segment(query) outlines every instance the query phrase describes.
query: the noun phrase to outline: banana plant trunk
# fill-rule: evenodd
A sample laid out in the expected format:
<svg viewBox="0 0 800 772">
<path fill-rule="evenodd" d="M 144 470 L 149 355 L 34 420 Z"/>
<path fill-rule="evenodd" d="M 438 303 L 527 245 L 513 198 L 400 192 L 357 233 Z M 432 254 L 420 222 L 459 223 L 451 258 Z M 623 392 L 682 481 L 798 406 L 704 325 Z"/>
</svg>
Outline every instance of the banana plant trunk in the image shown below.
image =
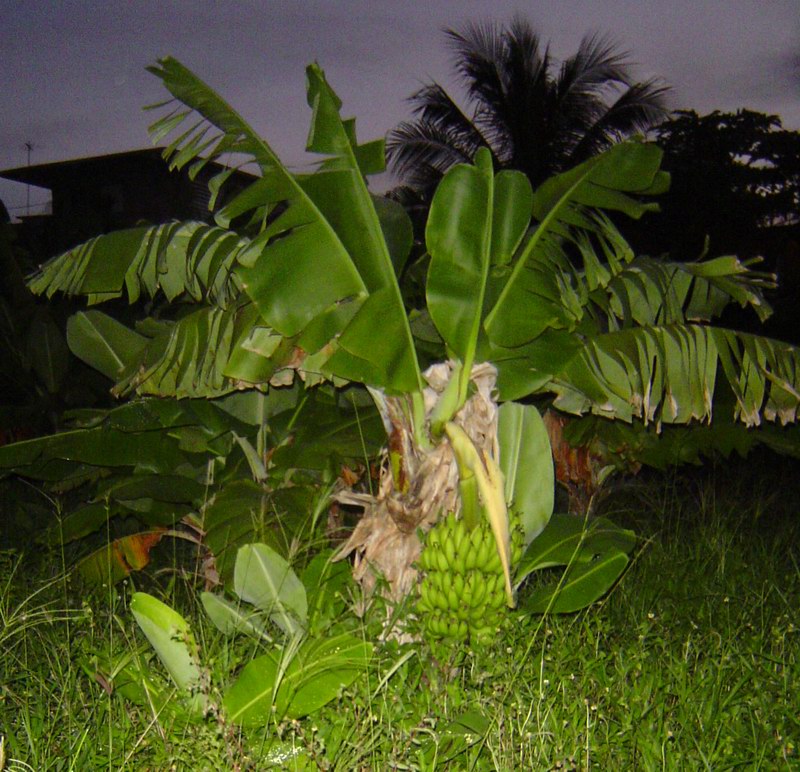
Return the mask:
<svg viewBox="0 0 800 772">
<path fill-rule="evenodd" d="M 337 553 L 336 559 L 342 559 L 354 552 L 354 576 L 369 596 L 374 592 L 379 576 L 385 581 L 384 596 L 392 604 L 401 602 L 417 584 L 418 574 L 414 564 L 421 554 L 420 530 L 425 533 L 447 514 L 460 512 L 459 471 L 452 445 L 445 434 L 439 438 L 419 437 L 415 431 L 409 395 L 387 396 L 379 390 L 373 390 L 373 397 L 382 416 L 389 439 L 381 464 L 377 492 L 366 493 L 343 489 L 334 496 L 339 503 L 362 508 L 363 514 L 350 537 Z M 478 451 L 496 460 L 498 455 L 498 410 L 493 395 L 497 370 L 490 364 L 484 363 L 472 367 L 471 378 L 475 391 L 451 420 L 467 434 Z M 453 375 L 453 363 L 434 364 L 423 374 L 427 385 L 423 391 L 427 428 L 433 410 Z"/>
</svg>

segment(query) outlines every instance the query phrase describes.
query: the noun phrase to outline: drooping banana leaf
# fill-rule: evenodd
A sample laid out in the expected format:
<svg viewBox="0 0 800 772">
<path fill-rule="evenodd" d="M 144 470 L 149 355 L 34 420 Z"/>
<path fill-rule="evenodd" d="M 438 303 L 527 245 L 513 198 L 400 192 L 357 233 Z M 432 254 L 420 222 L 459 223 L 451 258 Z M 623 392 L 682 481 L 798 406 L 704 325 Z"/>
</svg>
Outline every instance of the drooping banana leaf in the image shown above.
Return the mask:
<svg viewBox="0 0 800 772">
<path fill-rule="evenodd" d="M 45 263 L 33 277 L 29 286 L 33 292 L 51 297 L 58 292 L 71 296 L 86 296 L 90 305 L 127 295 L 128 301 L 133 304 L 143 295 L 153 298 L 161 290 L 169 301 L 188 298 L 195 302 L 206 301 L 224 309 L 241 292 L 240 282 L 232 270 L 236 264 L 236 256 L 249 244 L 249 240 L 232 231 L 203 223 L 190 221 L 132 228 L 114 232 L 95 238 Z"/>
<path fill-rule="evenodd" d="M 796 420 L 800 402 L 800 350 L 788 344 L 749 334 L 694 324 L 654 327 L 639 327 L 597 335 L 585 344 L 544 389 L 556 394 L 555 407 L 576 414 L 588 412 L 629 421 L 635 417 L 659 423 L 684 423 L 711 419 L 716 381 L 721 375 L 733 391 L 736 402 L 735 416 L 749 426 L 759 426 L 762 416 L 785 424 Z"/>
<path fill-rule="evenodd" d="M 161 528 L 133 534 L 117 539 L 98 549 L 78 562 L 74 569 L 88 582 L 97 585 L 118 583 L 133 571 L 139 571 L 148 565 L 150 558 L 150 550 L 159 543 L 165 534 L 165 529 Z"/>
<path fill-rule="evenodd" d="M 774 275 L 753 271 L 736 257 L 728 256 L 695 263 L 673 263 L 641 257 L 635 259 L 609 281 L 606 294 L 595 293 L 592 299 L 604 308 L 611 328 L 632 324 L 645 325 L 675 324 L 690 321 L 710 321 L 719 316 L 732 301 L 752 308 L 763 322 L 771 313 L 771 309 L 763 294 L 763 288 L 774 287 Z"/>
<path fill-rule="evenodd" d="M 32 282 L 35 292 L 85 294 L 92 303 L 120 296 L 125 288 L 132 303 L 144 292 L 152 296 L 161 288 L 168 300 L 183 298 L 227 309 L 244 288 L 261 315 L 262 337 L 277 347 L 286 338 L 284 358 L 298 369 L 307 355 L 317 353 L 312 366 L 324 373 L 398 391 L 421 391 L 419 367 L 396 276 L 411 244 L 410 222 L 400 207 L 388 202 L 377 203 L 368 190 L 363 176 L 383 169 L 383 142 L 356 144 L 354 121 L 339 118 L 340 102 L 315 64 L 307 69 L 308 99 L 313 112 L 307 149 L 326 156 L 315 173 L 301 176 L 290 174 L 272 150 L 229 105 L 177 61 L 168 57 L 150 69 L 182 104 L 150 127 L 156 142 L 173 133 L 178 136 L 164 151 L 174 169 L 191 164 L 190 174 L 196 174 L 206 163 L 232 151 L 250 157 L 262 174 L 217 214 L 218 227 L 191 223 L 132 229 L 101 237 L 49 263 Z M 151 378 L 131 377 L 118 391 L 137 388 L 143 393 L 197 395 L 209 392 L 191 390 L 202 367 L 196 360 L 200 350 L 194 342 L 208 321 L 198 318 L 148 351 L 144 364 Z M 222 393 L 231 384 L 219 381 L 223 371 L 233 379 L 271 379 L 276 369 L 260 361 L 262 344 L 256 340 L 256 353 L 234 346 L 229 364 L 218 354 L 211 373 L 210 393 Z M 228 230 L 231 221 L 250 216 L 245 236 Z M 232 172 L 228 168 L 211 180 L 214 195 Z M 378 318 L 385 338 L 382 346 L 374 346 L 373 332 Z M 175 368 L 184 376 L 173 380 L 165 374 Z"/>
<path fill-rule="evenodd" d="M 716 457 L 728 458 L 735 454 L 745 458 L 757 445 L 763 445 L 783 455 L 800 458 L 800 425 L 794 424 L 781 427 L 770 423 L 764 423 L 756 430 L 734 419 L 733 399 L 715 398 L 715 412 L 711 424 L 664 425 L 660 427 L 634 422 L 613 421 L 594 415 L 586 415 L 568 422 L 564 430 L 564 438 L 574 447 L 586 446 L 622 469 L 635 468 L 641 464 L 664 470 L 687 464 L 699 465 L 706 459 Z"/>
</svg>

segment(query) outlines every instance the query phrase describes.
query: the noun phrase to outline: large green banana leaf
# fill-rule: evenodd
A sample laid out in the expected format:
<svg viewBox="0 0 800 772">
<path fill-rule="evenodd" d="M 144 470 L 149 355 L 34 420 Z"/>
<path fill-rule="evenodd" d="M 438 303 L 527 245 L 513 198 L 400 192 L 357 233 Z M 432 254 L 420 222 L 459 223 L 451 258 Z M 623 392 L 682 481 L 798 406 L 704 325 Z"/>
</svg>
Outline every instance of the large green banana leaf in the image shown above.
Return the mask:
<svg viewBox="0 0 800 772">
<path fill-rule="evenodd" d="M 592 217 L 587 208 L 621 211 L 636 218 L 657 205 L 640 203 L 639 197 L 662 192 L 668 179 L 659 169 L 662 152 L 655 146 L 634 142 L 620 143 L 602 154 L 544 183 L 534 193 L 532 214 L 537 224 L 511 266 L 498 297 L 486 316 L 485 327 L 490 339 L 497 345 L 512 348 L 527 344 L 549 327 L 572 327 L 577 297 L 568 302 L 576 289 L 563 284 L 562 275 L 568 260 L 564 252 L 564 242 L 583 234 L 583 246 L 588 245 L 585 233 L 591 233 L 607 253 L 619 254 L 619 240 L 605 221 Z M 560 264 L 562 271 L 554 271 Z"/>
<path fill-rule="evenodd" d="M 343 121 L 339 114 L 341 103 L 317 65 L 307 67 L 307 94 L 313 117 L 306 149 L 327 156 L 316 173 L 301 178 L 291 174 L 264 141 L 218 96 L 174 59 L 164 59 L 154 71 L 172 94 L 191 109 L 164 118 L 153 127 L 156 134 L 173 132 L 193 111 L 222 132 L 216 147 L 209 157 L 234 150 L 248 154 L 258 163 L 262 176 L 221 211 L 219 221 L 264 208 L 263 228 L 239 257 L 238 277 L 269 327 L 290 338 L 312 328 L 310 339 L 326 342 L 338 334 L 336 350 L 325 364 L 326 370 L 338 376 L 400 391 L 419 390 L 422 381 L 392 259 L 375 206 L 363 176 L 383 169 L 383 143 L 356 144 L 354 121 Z M 195 160 L 208 143 L 198 141 L 206 127 L 201 123 L 182 134 L 168 150 L 176 166 Z M 374 320 L 380 314 L 385 344 L 374 346 Z"/>
<path fill-rule="evenodd" d="M 514 172 L 494 174 L 490 152 L 478 152 L 474 165 L 458 165 L 442 182 L 433 201 L 426 230 L 426 239 L 431 258 L 427 284 L 427 299 L 430 315 L 444 341 L 463 363 L 468 374 L 474 359 L 483 316 L 490 269 L 493 264 L 504 265 L 508 263 L 523 237 L 528 226 L 532 202 L 530 183 L 524 175 Z"/>
<path fill-rule="evenodd" d="M 155 141 L 175 132 L 179 136 L 164 151 L 174 168 L 190 164 L 194 174 L 207 162 L 229 152 L 243 153 L 256 163 L 261 175 L 217 214 L 218 227 L 192 223 L 133 229 L 99 238 L 47 264 L 31 284 L 35 292 L 86 294 L 92 303 L 119 296 L 125 286 L 130 300 L 162 290 L 169 301 L 181 296 L 227 309 L 243 288 L 260 313 L 264 335 L 294 340 L 295 367 L 301 366 L 304 354 L 312 354 L 331 344 L 313 365 L 325 373 L 398 391 L 421 390 L 421 379 L 410 329 L 396 278 L 396 266 L 401 266 L 411 244 L 411 227 L 400 206 L 386 201 L 375 203 L 363 175 L 383 170 L 383 142 L 356 144 L 354 122 L 339 117 L 340 102 L 315 64 L 307 68 L 308 96 L 313 118 L 306 149 L 326 156 L 315 173 L 301 176 L 288 172 L 272 150 L 229 105 L 177 61 L 168 57 L 151 69 L 182 104 L 150 127 Z M 209 395 L 231 387 L 219 379 L 228 364 L 218 355 L 208 391 L 191 392 L 200 368 L 195 360 L 202 321 L 198 317 L 163 344 L 155 356 L 151 347 L 145 362 L 151 377 L 129 380 L 119 391 L 142 386 L 144 392 Z M 233 379 L 243 370 L 268 382 L 275 369 L 234 350 Z M 250 217 L 243 236 L 226 229 L 246 216 Z M 374 346 L 374 323 L 379 316 L 384 344 Z M 215 193 L 231 173 L 228 169 L 211 180 Z M 159 383 L 171 369 L 178 369 L 185 376 Z"/>
<path fill-rule="evenodd" d="M 628 421 L 637 418 L 658 423 L 687 423 L 694 420 L 711 421 L 716 382 L 721 373 L 735 397 L 734 416 L 749 426 L 758 425 L 763 417 L 786 424 L 796 420 L 800 406 L 800 349 L 788 344 L 749 334 L 695 324 L 682 324 L 654 327 L 639 327 L 596 335 L 577 351 L 543 389 L 556 394 L 555 407 L 574 414 L 587 412 Z"/>
<path fill-rule="evenodd" d="M 138 227 L 114 232 L 96 238 L 71 250 L 41 267 L 30 283 L 31 291 L 51 297 L 55 292 L 87 296 L 90 305 L 127 295 L 129 302 L 134 303 L 143 295 L 155 297 L 160 289 L 169 301 L 185 297 L 197 302 L 204 300 L 224 309 L 241 291 L 240 281 L 232 271 L 236 264 L 236 256 L 249 245 L 249 240 L 232 231 L 203 223 L 191 222 Z"/>
</svg>

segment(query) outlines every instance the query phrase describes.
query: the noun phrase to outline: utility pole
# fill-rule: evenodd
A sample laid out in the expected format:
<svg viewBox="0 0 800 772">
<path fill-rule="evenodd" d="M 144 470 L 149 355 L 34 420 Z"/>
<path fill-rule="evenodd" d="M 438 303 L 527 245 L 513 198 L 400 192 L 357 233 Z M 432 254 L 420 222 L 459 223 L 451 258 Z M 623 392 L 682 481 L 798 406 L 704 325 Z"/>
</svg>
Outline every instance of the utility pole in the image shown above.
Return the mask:
<svg viewBox="0 0 800 772">
<path fill-rule="evenodd" d="M 27 153 L 27 166 L 30 167 L 31 163 L 31 153 L 33 149 L 33 144 L 29 141 L 24 143 Z M 30 216 L 30 183 L 28 183 L 26 193 L 26 216 Z"/>
</svg>

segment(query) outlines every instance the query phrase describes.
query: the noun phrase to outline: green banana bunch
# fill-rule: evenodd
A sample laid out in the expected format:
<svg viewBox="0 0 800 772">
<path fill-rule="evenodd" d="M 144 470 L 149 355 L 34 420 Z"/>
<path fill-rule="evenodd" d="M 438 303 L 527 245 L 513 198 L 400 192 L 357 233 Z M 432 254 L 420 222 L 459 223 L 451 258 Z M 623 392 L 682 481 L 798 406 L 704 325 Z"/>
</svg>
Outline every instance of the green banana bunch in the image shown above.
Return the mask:
<svg viewBox="0 0 800 772">
<path fill-rule="evenodd" d="M 496 630 L 502 618 L 506 604 L 506 586 L 503 566 L 491 525 L 485 520 L 469 531 L 464 521 L 451 514 L 438 522 L 428 533 L 417 566 L 424 574 L 420 585 L 416 611 L 427 633 L 431 638 L 465 640 L 483 636 Z M 512 565 L 516 565 L 521 557 L 524 543 L 524 533 L 517 515 L 510 511 L 510 540 Z"/>
</svg>

